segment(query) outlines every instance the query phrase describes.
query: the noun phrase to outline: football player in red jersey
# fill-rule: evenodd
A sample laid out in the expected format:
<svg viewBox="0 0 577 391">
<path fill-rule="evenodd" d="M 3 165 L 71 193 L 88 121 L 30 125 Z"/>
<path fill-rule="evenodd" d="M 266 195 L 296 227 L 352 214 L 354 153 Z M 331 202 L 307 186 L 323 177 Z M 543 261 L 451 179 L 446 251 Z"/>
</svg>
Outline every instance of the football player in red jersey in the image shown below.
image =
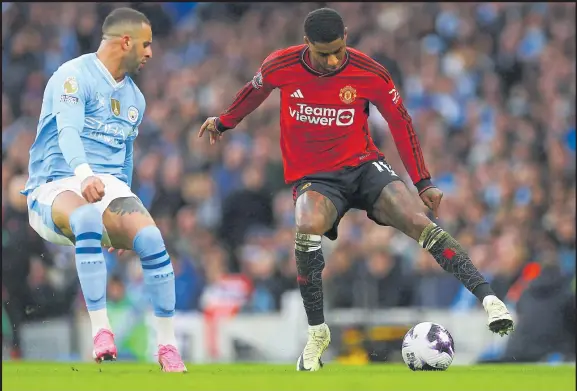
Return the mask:
<svg viewBox="0 0 577 391">
<path fill-rule="evenodd" d="M 208 132 L 211 144 L 217 142 L 225 131 L 236 127 L 243 118 L 257 108 L 276 87 L 281 91 L 281 145 L 286 183 L 292 183 L 296 209 L 296 227 L 295 248 L 299 284 L 309 325 L 309 339 L 297 363 L 297 370 L 315 371 L 322 367 L 321 356 L 330 341 L 330 332 L 324 321 L 322 282 L 321 278 L 324 262 L 321 247 L 321 235 L 336 240 L 339 221 L 350 208 L 366 210 L 368 217 L 380 225 L 397 228 L 428 250 L 443 269 L 455 276 L 481 301 L 488 314 L 488 325 L 491 331 L 504 335 L 514 328 L 512 318 L 503 302 L 496 297 L 489 284 L 474 266 L 465 250 L 452 236 L 434 223 L 423 213 L 408 189 L 386 161 L 372 140 L 368 127 L 369 101 L 375 105 L 388 123 L 401 158 L 423 202 L 437 216 L 443 193 L 432 184 L 411 119 L 388 71 L 364 53 L 346 46 L 347 32 L 341 16 L 333 9 L 323 8 L 310 13 L 305 20 L 305 44 L 275 51 L 267 57 L 256 75 L 236 96 L 232 104 L 218 117 L 209 117 L 199 130 L 199 137 Z"/>
</svg>

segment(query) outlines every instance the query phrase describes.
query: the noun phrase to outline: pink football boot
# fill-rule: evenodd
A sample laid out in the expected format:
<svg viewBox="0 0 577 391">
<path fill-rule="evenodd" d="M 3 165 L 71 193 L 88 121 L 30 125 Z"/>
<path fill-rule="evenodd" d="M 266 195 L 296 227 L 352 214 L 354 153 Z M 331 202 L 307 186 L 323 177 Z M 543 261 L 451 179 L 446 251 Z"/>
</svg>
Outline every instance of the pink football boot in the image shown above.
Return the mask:
<svg viewBox="0 0 577 391">
<path fill-rule="evenodd" d="M 186 368 L 180 355 L 176 347 L 172 345 L 159 345 L 158 356 L 158 361 L 160 365 L 163 372 L 187 372 L 187 368 Z"/>
<path fill-rule="evenodd" d="M 98 364 L 105 360 L 108 361 L 115 361 L 117 357 L 117 348 L 114 341 L 114 337 L 113 333 L 109 330 L 104 329 L 100 329 L 96 335 L 93 340 L 94 344 L 93 357 Z"/>
</svg>

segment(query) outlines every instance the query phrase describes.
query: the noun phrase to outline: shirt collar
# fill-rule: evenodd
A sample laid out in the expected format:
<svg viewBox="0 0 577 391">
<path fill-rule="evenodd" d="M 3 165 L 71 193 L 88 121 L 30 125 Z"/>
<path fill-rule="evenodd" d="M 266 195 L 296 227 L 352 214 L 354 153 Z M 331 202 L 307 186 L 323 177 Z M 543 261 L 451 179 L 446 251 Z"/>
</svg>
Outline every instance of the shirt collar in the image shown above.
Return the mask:
<svg viewBox="0 0 577 391">
<path fill-rule="evenodd" d="M 116 89 L 122 88 L 125 85 L 127 77 L 126 76 L 119 82 L 117 82 L 108 70 L 104 65 L 101 60 L 97 57 L 96 53 L 94 53 L 94 61 L 96 65 L 96 66 L 101 72 L 104 77 L 113 88 Z"/>
</svg>

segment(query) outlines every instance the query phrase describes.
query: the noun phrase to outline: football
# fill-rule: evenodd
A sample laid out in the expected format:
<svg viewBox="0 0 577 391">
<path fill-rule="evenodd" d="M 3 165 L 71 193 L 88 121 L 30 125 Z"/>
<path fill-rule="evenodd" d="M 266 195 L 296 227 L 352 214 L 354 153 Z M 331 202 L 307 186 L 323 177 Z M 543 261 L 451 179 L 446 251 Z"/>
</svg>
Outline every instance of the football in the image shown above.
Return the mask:
<svg viewBox="0 0 577 391">
<path fill-rule="evenodd" d="M 441 325 L 430 322 L 424 322 L 416 325 L 409 330 L 403 339 L 402 348 L 402 356 L 404 361 L 409 368 L 414 371 L 441 371 L 445 370 L 451 365 L 454 355 L 454 341 L 448 330 Z"/>
</svg>

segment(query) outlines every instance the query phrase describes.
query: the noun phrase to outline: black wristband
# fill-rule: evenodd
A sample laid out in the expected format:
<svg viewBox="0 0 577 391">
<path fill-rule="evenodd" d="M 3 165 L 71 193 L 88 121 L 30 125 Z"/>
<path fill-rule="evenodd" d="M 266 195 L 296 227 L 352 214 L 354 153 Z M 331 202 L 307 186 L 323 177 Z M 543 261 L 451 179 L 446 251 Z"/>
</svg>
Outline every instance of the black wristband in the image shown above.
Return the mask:
<svg viewBox="0 0 577 391">
<path fill-rule="evenodd" d="M 215 126 L 217 130 L 221 133 L 223 133 L 227 130 L 231 129 L 232 128 L 228 128 L 222 124 L 219 118 L 217 117 L 215 120 Z"/>
<path fill-rule="evenodd" d="M 419 195 L 426 190 L 430 188 L 437 187 L 433 185 L 430 179 L 422 179 L 422 180 L 416 183 L 415 186 L 417 188 Z"/>
</svg>

